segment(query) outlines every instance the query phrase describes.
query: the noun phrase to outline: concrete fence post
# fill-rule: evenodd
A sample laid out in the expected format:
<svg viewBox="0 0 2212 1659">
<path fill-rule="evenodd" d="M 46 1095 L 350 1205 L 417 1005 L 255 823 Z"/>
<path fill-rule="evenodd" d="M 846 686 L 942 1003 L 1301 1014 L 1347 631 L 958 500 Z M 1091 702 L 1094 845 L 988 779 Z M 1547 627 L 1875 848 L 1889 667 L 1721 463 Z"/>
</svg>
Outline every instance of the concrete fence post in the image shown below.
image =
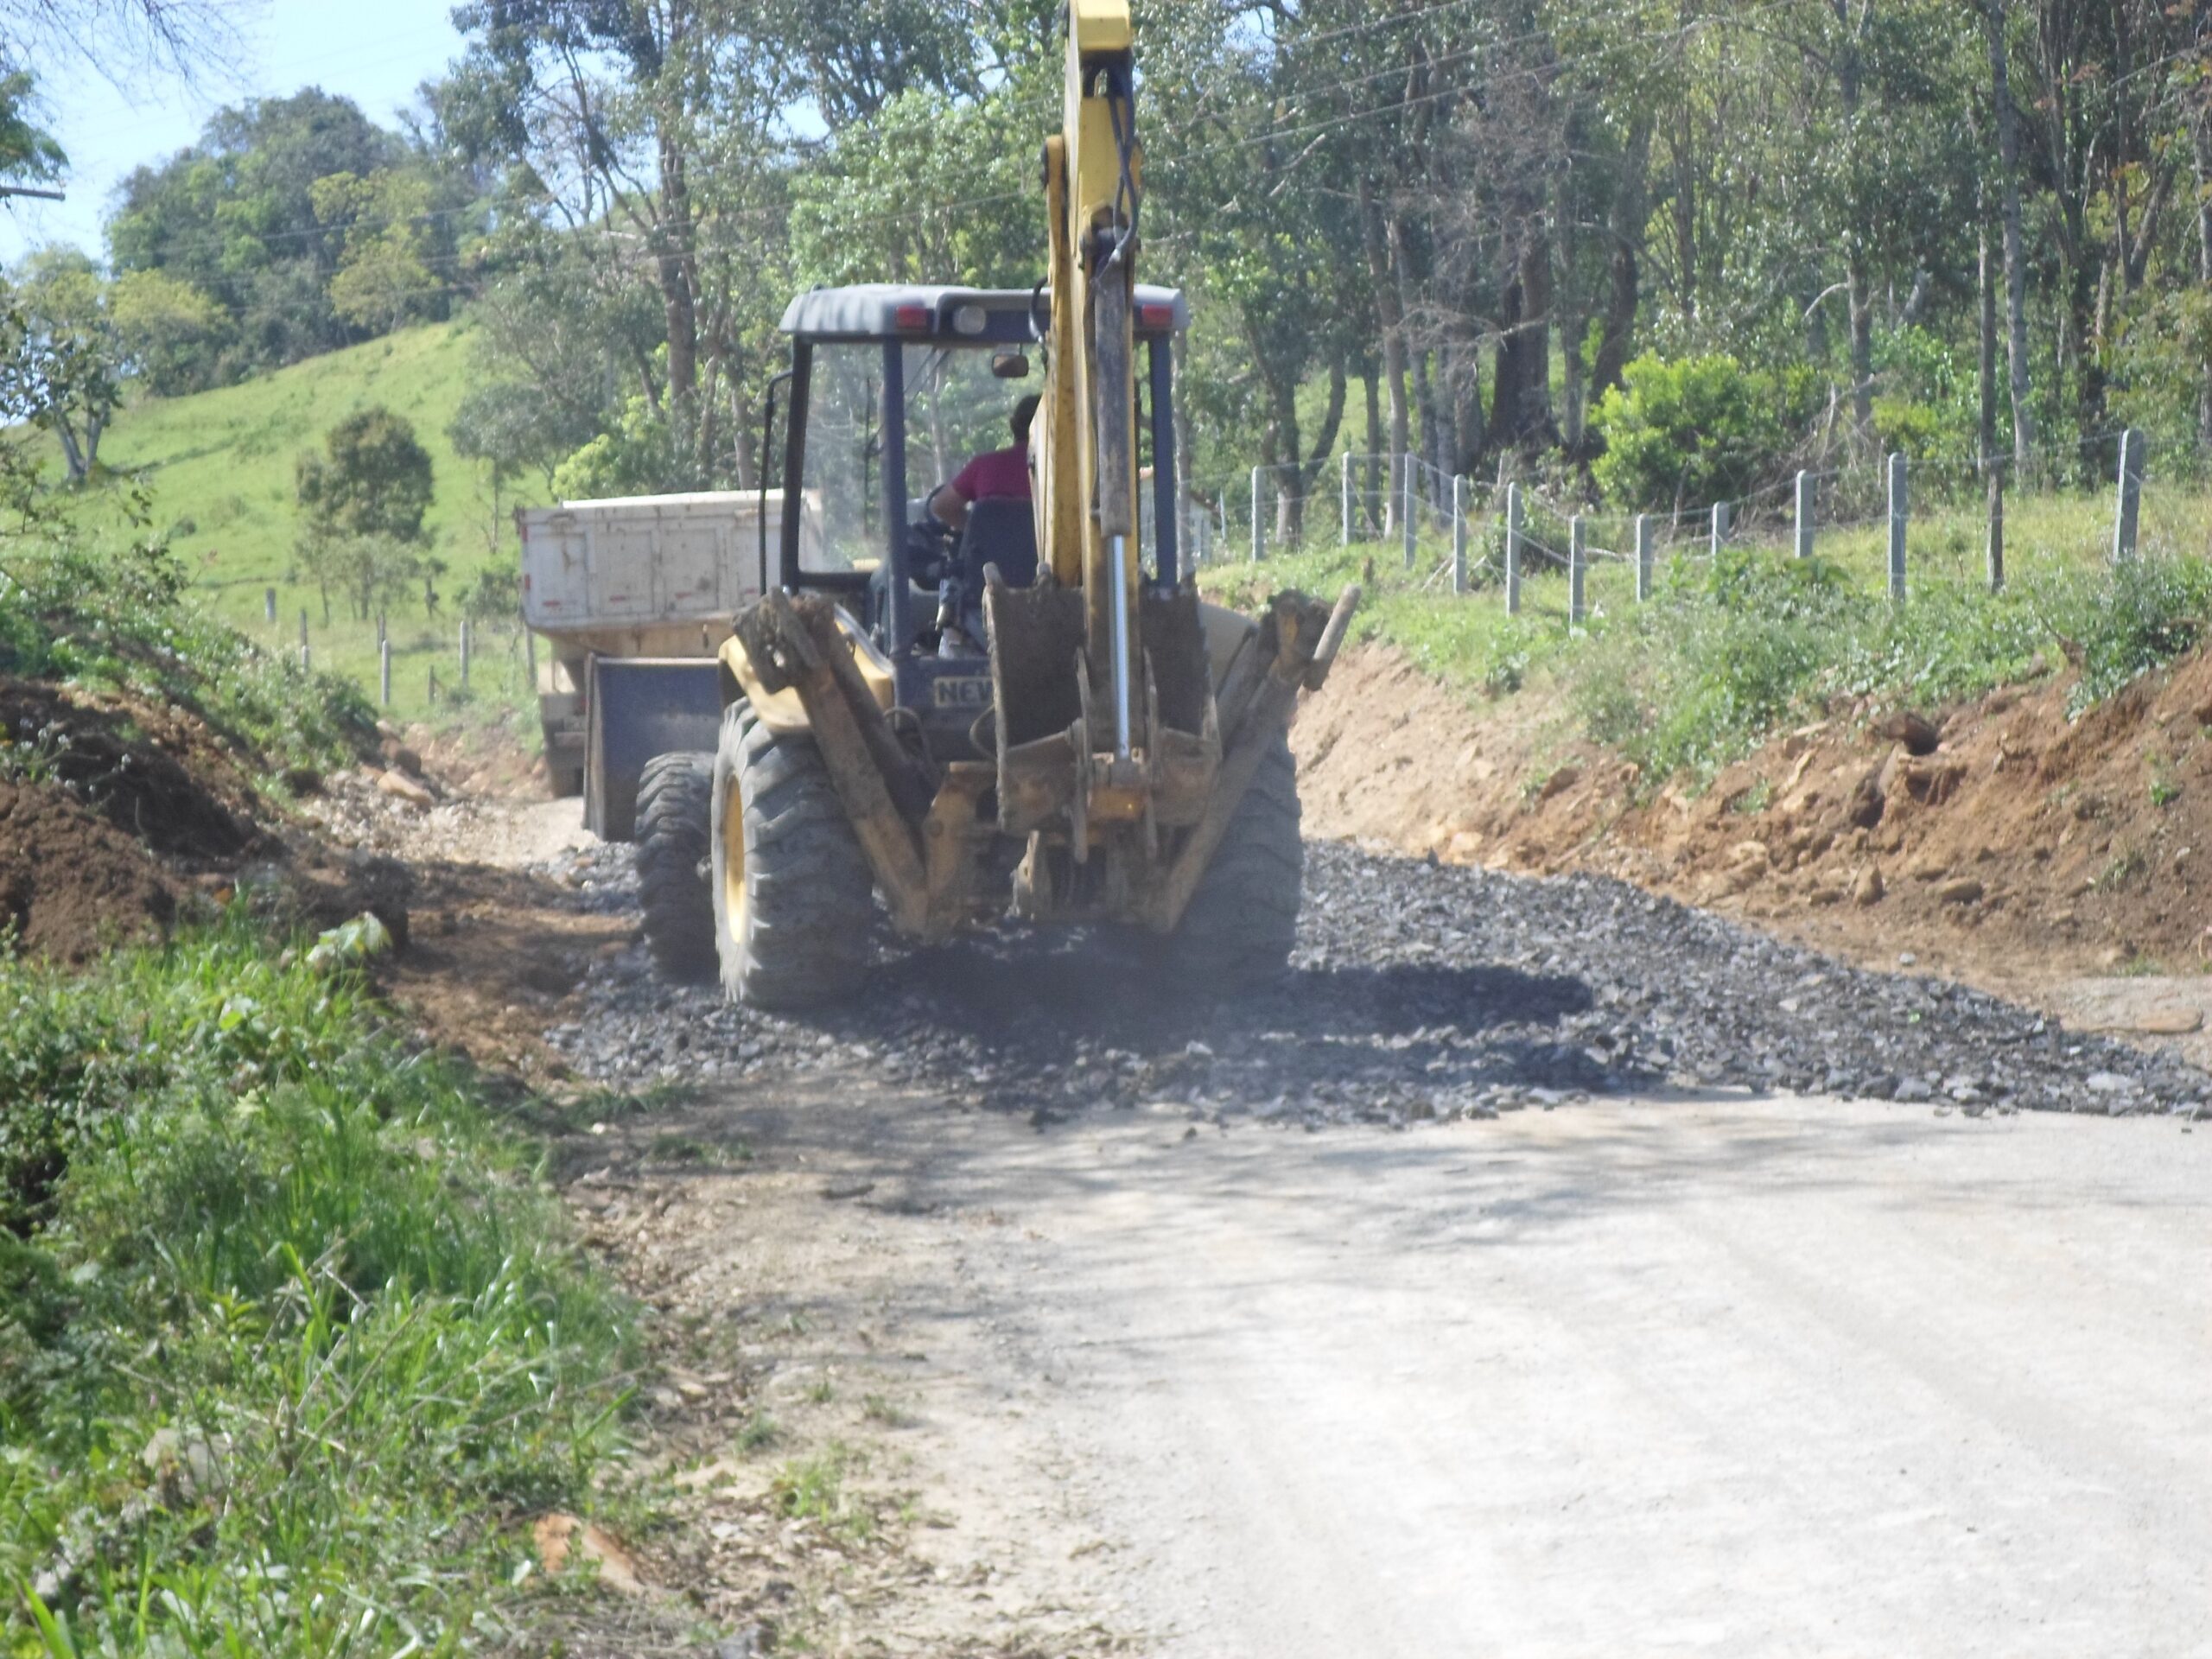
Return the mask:
<svg viewBox="0 0 2212 1659">
<path fill-rule="evenodd" d="M 1521 561 L 1524 520 L 1520 486 L 1516 482 L 1507 485 L 1504 585 L 1507 613 L 1517 616 L 1521 608 Z"/>
<path fill-rule="evenodd" d="M 1636 597 L 1638 603 L 1648 602 L 1652 594 L 1654 573 L 1654 556 L 1652 525 L 1649 514 L 1638 514 L 1635 520 Z"/>
<path fill-rule="evenodd" d="M 2001 468 L 1993 464 L 1987 473 L 1987 531 L 1986 550 L 1987 582 L 1992 594 L 2002 591 L 2005 582 L 2004 486 Z"/>
<path fill-rule="evenodd" d="M 1250 485 L 1250 561 L 1255 563 L 1261 562 L 1262 555 L 1262 536 L 1261 515 L 1261 499 L 1262 468 L 1256 466 L 1252 468 Z"/>
<path fill-rule="evenodd" d="M 272 625 L 277 621 L 277 605 L 276 590 L 273 586 L 264 588 L 264 610 L 266 621 Z"/>
<path fill-rule="evenodd" d="M 1709 553 L 1716 562 L 1729 537 L 1732 517 L 1727 502 L 1715 502 L 1710 510 Z"/>
<path fill-rule="evenodd" d="M 311 647 L 303 641 L 298 648 L 298 660 L 302 672 L 311 671 Z"/>
<path fill-rule="evenodd" d="M 2117 484 L 2118 489 L 2113 559 L 2117 563 L 2133 559 L 2137 552 L 2140 495 L 2144 470 L 2145 437 L 2142 432 L 2131 427 L 2121 434 Z"/>
<path fill-rule="evenodd" d="M 1570 627 L 1580 627 L 1586 618 L 1586 553 L 1585 518 L 1577 513 L 1571 518 L 1569 526 L 1568 560 L 1569 594 L 1568 617 Z"/>
<path fill-rule="evenodd" d="M 1348 547 L 1352 542 L 1352 478 L 1353 464 L 1351 453 L 1348 448 L 1340 459 L 1340 495 L 1341 524 L 1340 545 Z"/>
<path fill-rule="evenodd" d="M 1452 589 L 1455 594 L 1465 594 L 1469 589 L 1469 572 L 1468 564 L 1470 480 L 1463 475 L 1453 478 L 1452 562 Z"/>
<path fill-rule="evenodd" d="M 1408 453 L 1401 458 L 1402 541 L 1404 568 L 1410 572 L 1414 569 L 1417 558 L 1416 542 L 1418 518 L 1418 504 L 1415 458 Z"/>
<path fill-rule="evenodd" d="M 465 617 L 459 622 L 459 683 L 464 690 L 469 686 L 472 648 L 471 626 L 469 620 Z"/>
<path fill-rule="evenodd" d="M 308 636 L 309 622 L 308 609 L 303 606 L 299 612 L 298 633 L 299 645 L 303 650 L 308 645 Z"/>
<path fill-rule="evenodd" d="M 1813 556 L 1815 544 L 1815 480 L 1810 471 L 1800 470 L 1796 475 L 1795 514 L 1795 556 L 1802 561 Z"/>
<path fill-rule="evenodd" d="M 1907 590 L 1906 532 L 1909 515 L 1907 459 L 1903 453 L 1892 453 L 1888 459 L 1888 575 L 1890 597 L 1894 601 L 1903 601 Z"/>
<path fill-rule="evenodd" d="M 379 641 L 379 706 L 389 709 L 392 701 L 392 665 L 391 644 L 387 639 Z M 534 659 L 534 643 L 531 648 L 533 660 L 531 678 L 533 690 L 535 686 Z"/>
</svg>

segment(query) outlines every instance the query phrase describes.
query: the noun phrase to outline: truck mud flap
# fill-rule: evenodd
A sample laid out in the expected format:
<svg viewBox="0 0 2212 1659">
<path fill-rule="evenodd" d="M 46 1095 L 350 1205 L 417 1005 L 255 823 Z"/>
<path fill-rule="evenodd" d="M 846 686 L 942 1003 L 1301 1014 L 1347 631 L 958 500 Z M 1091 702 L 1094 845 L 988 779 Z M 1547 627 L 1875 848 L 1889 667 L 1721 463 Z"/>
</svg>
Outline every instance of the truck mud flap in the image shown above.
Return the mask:
<svg viewBox="0 0 2212 1659">
<path fill-rule="evenodd" d="M 680 752 L 712 752 L 717 745 L 722 708 L 718 663 L 713 658 L 625 658 L 593 656 L 587 670 L 585 827 L 607 842 L 628 842 L 633 838 L 636 796 L 642 769 L 657 754 Z"/>
</svg>

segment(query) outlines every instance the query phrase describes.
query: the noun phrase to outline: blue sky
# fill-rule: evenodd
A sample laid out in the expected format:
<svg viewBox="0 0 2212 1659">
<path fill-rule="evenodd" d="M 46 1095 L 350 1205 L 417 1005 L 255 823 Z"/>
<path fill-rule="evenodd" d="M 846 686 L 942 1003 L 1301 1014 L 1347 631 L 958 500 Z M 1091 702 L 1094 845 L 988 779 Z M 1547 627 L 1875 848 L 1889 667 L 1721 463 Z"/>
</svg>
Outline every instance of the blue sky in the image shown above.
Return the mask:
<svg viewBox="0 0 2212 1659">
<path fill-rule="evenodd" d="M 41 74 L 48 125 L 70 156 L 67 203 L 17 200 L 0 205 L 0 261 L 10 262 L 47 242 L 70 242 L 104 256 L 101 226 L 117 186 L 138 164 L 160 159 L 192 143 L 215 109 L 251 97 L 286 96 L 308 85 L 353 99 L 371 118 L 388 126 L 414 99 L 416 86 L 441 72 L 462 44 L 449 22 L 450 0 L 266 0 L 238 16 L 243 48 L 237 61 L 207 70 L 195 87 L 154 77 L 118 88 L 89 68 L 72 63 Z"/>
</svg>

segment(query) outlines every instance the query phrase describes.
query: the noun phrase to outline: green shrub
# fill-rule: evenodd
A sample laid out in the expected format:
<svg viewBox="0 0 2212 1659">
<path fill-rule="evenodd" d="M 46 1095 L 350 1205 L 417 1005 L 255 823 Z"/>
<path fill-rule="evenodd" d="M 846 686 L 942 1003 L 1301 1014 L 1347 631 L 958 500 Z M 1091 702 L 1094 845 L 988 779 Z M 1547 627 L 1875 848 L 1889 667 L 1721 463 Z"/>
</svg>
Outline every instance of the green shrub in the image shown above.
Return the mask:
<svg viewBox="0 0 2212 1659">
<path fill-rule="evenodd" d="M 1778 468 L 1802 425 L 1790 407 L 1805 395 L 1797 376 L 1783 381 L 1747 371 L 1732 356 L 1715 354 L 1669 360 L 1648 353 L 1626 365 L 1623 385 L 1607 390 L 1591 414 L 1591 426 L 1605 448 L 1592 465 L 1592 474 L 1607 500 L 1624 511 L 1659 511 L 1743 499 Z"/>
<path fill-rule="evenodd" d="M 2042 621 L 2078 663 L 2080 676 L 2071 700 L 2075 713 L 2116 692 L 2139 676 L 2194 648 L 2204 637 L 2212 615 L 2212 563 L 2196 558 L 2141 558 L 2108 568 L 2078 573 L 2040 585 L 2035 596 Z"/>
</svg>

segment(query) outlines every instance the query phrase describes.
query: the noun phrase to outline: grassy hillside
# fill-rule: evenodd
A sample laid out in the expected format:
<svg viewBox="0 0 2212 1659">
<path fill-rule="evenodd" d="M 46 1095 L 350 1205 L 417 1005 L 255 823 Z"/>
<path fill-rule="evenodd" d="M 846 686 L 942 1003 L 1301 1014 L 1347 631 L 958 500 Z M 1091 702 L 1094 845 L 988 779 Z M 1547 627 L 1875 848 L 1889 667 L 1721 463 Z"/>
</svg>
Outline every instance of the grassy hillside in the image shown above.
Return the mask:
<svg viewBox="0 0 2212 1659">
<path fill-rule="evenodd" d="M 435 668 L 442 688 L 455 679 L 457 603 L 487 563 L 510 569 L 516 556 L 507 496 L 494 504 L 486 468 L 456 456 L 446 432 L 467 386 L 470 326 L 465 321 L 417 328 L 301 363 L 257 380 L 187 397 L 143 400 L 119 416 L 101 450 L 104 461 L 141 474 L 152 495 L 152 526 L 163 531 L 219 615 L 255 639 L 296 648 L 301 610 L 307 610 L 315 666 L 340 671 L 376 691 L 375 626 L 354 620 L 335 601 L 327 625 L 315 587 L 293 579 L 295 460 L 349 413 L 379 404 L 408 419 L 433 460 L 436 496 L 427 522 L 448 571 L 436 582 L 444 602 L 433 618 L 418 589 L 389 617 L 395 656 L 395 714 L 406 720 L 426 713 L 428 675 Z M 480 702 L 518 688 L 519 641 L 502 635 L 482 639 L 474 684 Z M 278 624 L 266 622 L 264 595 L 276 588 Z"/>
</svg>

